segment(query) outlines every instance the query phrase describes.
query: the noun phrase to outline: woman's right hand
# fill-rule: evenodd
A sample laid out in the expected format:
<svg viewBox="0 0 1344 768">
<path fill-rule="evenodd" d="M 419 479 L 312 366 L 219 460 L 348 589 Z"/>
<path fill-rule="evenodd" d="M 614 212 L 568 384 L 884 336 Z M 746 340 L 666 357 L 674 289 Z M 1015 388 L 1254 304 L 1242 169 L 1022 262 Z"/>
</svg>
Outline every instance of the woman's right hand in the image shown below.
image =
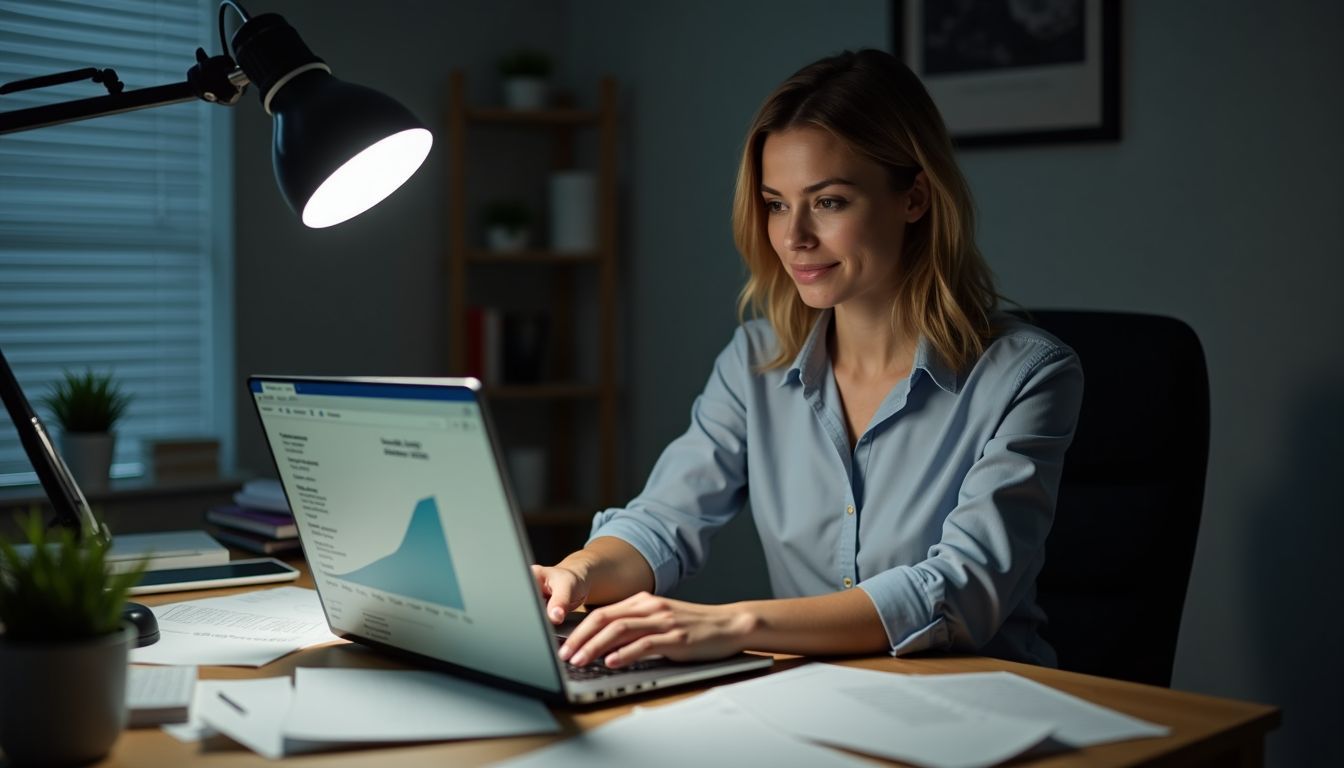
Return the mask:
<svg viewBox="0 0 1344 768">
<path fill-rule="evenodd" d="M 562 564 L 548 567 L 535 564 L 531 565 L 532 573 L 536 579 L 542 595 L 547 599 L 546 615 L 555 624 L 560 624 L 569 613 L 582 605 L 588 598 L 590 587 L 586 574 L 580 574 L 578 570 Z"/>
</svg>

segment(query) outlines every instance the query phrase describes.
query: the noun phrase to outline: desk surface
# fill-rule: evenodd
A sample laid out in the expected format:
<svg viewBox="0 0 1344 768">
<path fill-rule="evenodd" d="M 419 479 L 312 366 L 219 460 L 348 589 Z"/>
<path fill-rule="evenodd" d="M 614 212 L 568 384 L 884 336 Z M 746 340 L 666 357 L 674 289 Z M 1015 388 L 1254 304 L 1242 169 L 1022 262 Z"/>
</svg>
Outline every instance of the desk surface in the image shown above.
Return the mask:
<svg viewBox="0 0 1344 768">
<path fill-rule="evenodd" d="M 1254 766 L 1262 764 L 1264 735 L 1278 726 L 1281 717 L 1277 708 L 980 657 L 968 656 L 933 656 L 906 660 L 884 656 L 826 660 L 846 665 L 909 674 L 931 674 L 982 671 L 1010 671 L 1103 706 L 1172 728 L 1169 737 L 1120 742 L 1013 764 L 1057 768 L 1076 766 L 1176 765 Z M 358 749 L 291 758 L 286 763 L 327 766 L 477 766 L 533 750 L 550 742 L 599 725 L 630 711 L 632 702 L 576 710 L 553 710 L 564 731 L 559 735 Z M 101 767 L 201 766 L 271 766 L 275 764 L 225 739 L 203 745 L 181 743 L 156 729 L 126 730 Z M 343 644 L 307 649 L 257 669 L 201 667 L 202 679 L 239 679 L 291 675 L 296 666 L 402 668 L 406 665 L 357 645 Z M 215 590 L 211 591 L 144 596 L 143 601 L 152 605 L 245 590 Z M 705 690 L 703 684 L 637 700 L 636 704 L 651 705 L 676 700 Z M 788 669 L 807 660 L 781 656 L 773 671 Z M 299 586 L 314 586 L 306 569 Z"/>
</svg>

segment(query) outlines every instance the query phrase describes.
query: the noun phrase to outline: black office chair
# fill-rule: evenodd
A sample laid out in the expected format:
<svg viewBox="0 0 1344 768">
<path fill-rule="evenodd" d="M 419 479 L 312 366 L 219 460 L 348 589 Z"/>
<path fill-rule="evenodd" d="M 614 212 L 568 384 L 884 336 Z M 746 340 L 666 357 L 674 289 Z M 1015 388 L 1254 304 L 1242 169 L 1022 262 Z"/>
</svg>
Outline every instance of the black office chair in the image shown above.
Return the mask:
<svg viewBox="0 0 1344 768">
<path fill-rule="evenodd" d="M 1046 559 L 1038 581 L 1038 597 L 1050 620 L 1042 632 L 1056 649 L 1062 669 L 1170 687 L 1178 633 L 1193 558 L 1203 499 L 1209 440 L 1209 394 L 1205 360 L 1199 339 L 1188 325 L 1170 317 L 1112 312 L 1028 310 L 1027 320 L 1058 337 L 1078 353 L 1084 370 L 1085 390 L 1075 438 L 1066 456 L 1054 525 L 1046 543 Z"/>
</svg>

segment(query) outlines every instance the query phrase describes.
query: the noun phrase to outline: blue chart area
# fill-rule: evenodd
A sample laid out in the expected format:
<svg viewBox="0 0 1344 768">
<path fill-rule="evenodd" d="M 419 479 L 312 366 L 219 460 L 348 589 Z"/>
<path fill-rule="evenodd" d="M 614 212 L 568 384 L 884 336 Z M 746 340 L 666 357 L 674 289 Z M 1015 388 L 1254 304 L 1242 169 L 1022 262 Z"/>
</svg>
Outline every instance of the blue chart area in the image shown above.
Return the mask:
<svg viewBox="0 0 1344 768">
<path fill-rule="evenodd" d="M 464 603 L 436 503 L 432 496 L 417 502 L 406 532 L 399 546 L 394 552 L 352 572 L 335 576 L 365 586 L 402 596 L 464 611 Z"/>
</svg>

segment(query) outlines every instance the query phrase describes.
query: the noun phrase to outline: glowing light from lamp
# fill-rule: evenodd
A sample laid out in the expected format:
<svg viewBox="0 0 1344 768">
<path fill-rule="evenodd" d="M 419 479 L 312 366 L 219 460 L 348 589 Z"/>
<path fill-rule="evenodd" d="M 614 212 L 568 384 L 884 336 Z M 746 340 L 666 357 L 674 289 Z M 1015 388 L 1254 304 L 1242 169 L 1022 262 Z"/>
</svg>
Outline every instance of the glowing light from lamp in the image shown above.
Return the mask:
<svg viewBox="0 0 1344 768">
<path fill-rule="evenodd" d="M 302 222 L 310 228 L 324 228 L 338 224 L 367 210 L 381 201 L 397 189 L 412 176 L 426 158 L 432 145 L 432 134 L 422 127 L 402 131 L 379 141 L 362 151 L 338 168 L 316 190 L 303 208 Z"/>
</svg>

